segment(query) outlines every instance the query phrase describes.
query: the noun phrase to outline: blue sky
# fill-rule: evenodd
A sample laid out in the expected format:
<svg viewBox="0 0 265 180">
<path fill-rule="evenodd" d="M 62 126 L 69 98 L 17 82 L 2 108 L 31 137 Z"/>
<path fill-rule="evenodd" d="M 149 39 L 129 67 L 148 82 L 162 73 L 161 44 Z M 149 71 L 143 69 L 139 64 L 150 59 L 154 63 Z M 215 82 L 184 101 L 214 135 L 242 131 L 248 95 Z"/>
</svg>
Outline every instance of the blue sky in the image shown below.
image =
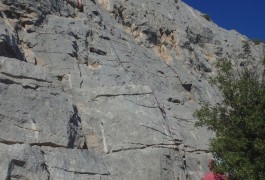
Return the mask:
<svg viewBox="0 0 265 180">
<path fill-rule="evenodd" d="M 251 39 L 256 38 L 265 41 L 265 0 L 182 0 L 187 4 L 196 9 L 206 14 L 208 14 L 215 23 L 224 28 L 229 30 L 234 29 L 241 33 L 241 34 L 245 35 Z"/>
</svg>

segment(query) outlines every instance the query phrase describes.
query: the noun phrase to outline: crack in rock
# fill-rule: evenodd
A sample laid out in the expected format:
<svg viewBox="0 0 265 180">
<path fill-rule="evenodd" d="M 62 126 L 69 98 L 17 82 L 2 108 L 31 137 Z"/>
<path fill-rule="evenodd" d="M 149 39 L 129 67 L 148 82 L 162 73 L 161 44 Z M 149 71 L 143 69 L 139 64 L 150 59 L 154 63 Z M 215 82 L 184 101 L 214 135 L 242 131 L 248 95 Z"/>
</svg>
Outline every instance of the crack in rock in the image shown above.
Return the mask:
<svg viewBox="0 0 265 180">
<path fill-rule="evenodd" d="M 52 82 L 47 80 L 35 78 L 33 77 L 29 77 L 21 75 L 19 76 L 20 75 L 15 75 L 4 72 L 0 72 L 0 73 L 9 77 L 20 79 L 29 79 L 42 82 L 52 83 Z"/>
<path fill-rule="evenodd" d="M 89 102 L 91 102 L 92 100 L 92 102 L 96 100 L 97 98 L 102 97 L 109 97 L 124 96 L 136 96 L 143 95 L 152 94 L 149 92 L 145 93 L 131 93 L 133 94 L 128 93 L 116 94 L 103 94 L 97 95 L 93 98 L 88 101 Z"/>
<path fill-rule="evenodd" d="M 131 100 L 125 98 L 125 100 L 126 100 L 133 103 L 134 104 L 144 107 L 149 108 L 158 108 L 158 106 L 149 106 L 142 104 L 137 103 Z"/>
<path fill-rule="evenodd" d="M 145 127 L 148 129 L 150 129 L 160 133 L 168 137 L 169 137 L 166 133 L 162 132 L 159 130 L 155 129 L 155 128 L 144 125 L 139 125 Z"/>
<path fill-rule="evenodd" d="M 149 148 L 158 148 L 173 149 L 175 150 L 176 148 L 174 143 L 170 144 L 166 144 L 162 143 L 158 144 L 147 144 L 135 143 L 131 143 L 129 144 L 135 145 L 139 145 L 138 147 L 134 147 L 122 148 L 118 149 L 110 150 L 111 154 L 121 152 L 128 151 L 137 150 L 141 150 Z"/>
<path fill-rule="evenodd" d="M 0 143 L 7 145 L 12 145 L 21 144 L 19 145 L 27 144 L 31 146 L 41 146 L 39 147 L 43 146 L 55 148 L 67 148 L 67 147 L 62 145 L 56 144 L 52 142 L 40 142 L 28 143 L 20 141 L 12 141 L 1 139 L 0 138 Z"/>
<path fill-rule="evenodd" d="M 0 139 L 0 143 L 8 145 L 20 144 L 24 144 L 24 142 L 20 141 L 10 141 L 2 139 Z"/>
<path fill-rule="evenodd" d="M 105 173 L 92 172 L 88 172 L 76 171 L 68 170 L 63 168 L 57 167 L 48 167 L 50 168 L 62 170 L 66 172 L 77 174 L 89 175 L 96 176 L 94 175 L 106 176 L 110 176 L 111 174 L 109 172 Z"/>
<path fill-rule="evenodd" d="M 36 90 L 40 87 L 41 87 L 43 86 L 36 85 L 32 86 L 28 85 L 22 85 L 22 83 L 20 83 L 13 81 L 9 79 L 0 79 L 0 83 L 2 83 L 8 85 L 14 84 L 19 85 L 23 88 L 25 89 L 29 89 Z"/>
</svg>

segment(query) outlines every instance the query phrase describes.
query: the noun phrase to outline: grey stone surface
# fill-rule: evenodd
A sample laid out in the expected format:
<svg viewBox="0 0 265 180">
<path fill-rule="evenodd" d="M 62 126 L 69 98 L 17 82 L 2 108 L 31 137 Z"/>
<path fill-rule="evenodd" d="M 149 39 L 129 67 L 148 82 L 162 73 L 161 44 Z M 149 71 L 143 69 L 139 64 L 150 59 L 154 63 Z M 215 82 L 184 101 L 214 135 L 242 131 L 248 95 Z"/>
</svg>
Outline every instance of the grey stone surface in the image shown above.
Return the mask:
<svg viewBox="0 0 265 180">
<path fill-rule="evenodd" d="M 112 87 L 88 90 L 80 92 L 85 95 L 87 91 L 92 94 L 87 94 L 88 100 L 84 101 L 78 99 L 76 103 L 79 110 L 80 116 L 84 121 L 82 123 L 82 129 L 85 135 L 86 143 L 87 144 L 95 143 L 95 148 L 107 153 L 122 151 L 133 149 L 139 149 L 150 146 L 165 147 L 169 146 L 169 148 L 174 146 L 164 119 L 158 106 L 155 98 L 150 88 L 132 85 L 133 86 Z M 155 132 L 156 136 L 152 136 Z"/>
<path fill-rule="evenodd" d="M 48 145 L 70 147 L 79 146 L 83 142 L 82 138 L 81 126 L 79 118 L 76 113 L 76 109 L 67 96 L 53 85 L 52 80 L 44 68 L 28 63 L 19 61 L 14 59 L 4 58 L 0 57 L 0 69 L 1 95 L 0 93 L 1 101 L 0 103 L 1 129 L 0 141 L 6 143 L 27 143 L 33 145 Z M 75 143 L 75 139 L 81 139 L 78 144 Z"/>
<path fill-rule="evenodd" d="M 28 145 L 21 145 L 17 144 L 11 145 L 7 145 L 0 143 L 1 156 L 0 157 L 1 162 L 0 171 L 1 179 L 39 179 L 48 180 L 49 178 L 49 172 L 45 163 L 43 152 L 40 147 L 34 146 L 32 147 Z"/>
<path fill-rule="evenodd" d="M 107 179 L 109 173 L 107 169 L 104 165 L 102 158 L 95 153 L 86 149 L 82 150 L 82 149 L 77 150 L 71 149 L 59 148 L 43 147 L 43 149 L 48 171 L 50 172 L 51 179 L 79 179 L 77 180 L 85 179 L 94 180 Z"/>
<path fill-rule="evenodd" d="M 6 179 L 18 178 L 25 179 L 48 179 L 135 180 L 147 179 L 158 180 L 185 179 L 189 177 L 196 180 L 201 178 L 207 167 L 208 160 L 211 155 L 208 150 L 209 139 L 215 135 L 204 128 L 195 128 L 192 113 L 204 103 L 216 104 L 223 98 L 217 88 L 209 83 L 209 79 L 217 73 L 213 64 L 222 58 L 232 59 L 235 66 L 239 66 L 245 63 L 247 58 L 242 47 L 245 41 L 249 43 L 254 64 L 260 69 L 259 60 L 265 56 L 265 44 L 255 45 L 244 36 L 233 30 L 228 32 L 202 17 L 203 13 L 195 10 L 181 1 L 169 0 L 162 1 L 154 0 L 141 1 L 137 0 L 83 0 L 84 5 L 83 10 L 77 6 L 77 0 L 43 0 L 39 1 L 27 0 L 1 0 L 0 5 L 0 164 L 0 175 Z"/>
</svg>

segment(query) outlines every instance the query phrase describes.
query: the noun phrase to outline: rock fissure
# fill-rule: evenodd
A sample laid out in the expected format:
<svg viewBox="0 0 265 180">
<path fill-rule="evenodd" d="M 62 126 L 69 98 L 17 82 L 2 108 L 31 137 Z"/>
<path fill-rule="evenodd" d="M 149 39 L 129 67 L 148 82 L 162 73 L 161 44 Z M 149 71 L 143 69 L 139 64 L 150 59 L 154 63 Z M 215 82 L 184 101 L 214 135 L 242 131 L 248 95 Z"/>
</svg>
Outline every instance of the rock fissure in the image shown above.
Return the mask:
<svg viewBox="0 0 265 180">
<path fill-rule="evenodd" d="M 8 145 L 20 144 L 24 144 L 24 142 L 20 141 L 12 141 L 1 139 L 0 138 L 0 143 L 2 143 Z"/>
<path fill-rule="evenodd" d="M 146 125 L 139 125 L 145 127 L 148 129 L 150 129 L 158 132 L 162 134 L 163 135 L 168 136 L 166 137 L 171 137 L 169 136 L 165 133 L 159 130 L 152 127 L 150 127 Z"/>
<path fill-rule="evenodd" d="M 175 144 L 171 143 L 173 144 L 166 144 L 160 143 L 162 144 L 137 144 L 141 146 L 135 147 L 124 148 L 116 149 L 112 149 L 110 150 L 110 154 L 122 152 L 128 151 L 139 150 L 143 150 L 149 148 L 158 149 L 162 148 L 163 149 L 171 149 L 175 150 L 176 149 Z M 131 143 L 133 145 L 137 145 L 132 143 Z"/>
<path fill-rule="evenodd" d="M 0 82 L 1 83 L 8 85 L 13 84 L 21 85 L 21 83 L 16 82 L 9 79 L 2 79 L 1 77 Z"/>
<path fill-rule="evenodd" d="M 94 172 L 90 172 L 84 171 L 85 172 L 81 171 L 76 171 L 70 170 L 63 168 L 54 166 L 52 166 L 48 168 L 52 168 L 62 170 L 70 173 L 79 174 L 88 175 L 95 176 L 99 175 L 100 176 L 110 176 L 111 174 L 109 172 L 105 173 Z"/>
<path fill-rule="evenodd" d="M 81 68 L 80 70 L 80 65 L 78 63 L 78 67 L 81 80 L 79 87 L 80 88 L 82 88 L 82 85 L 84 81 L 82 75 Z"/>
<path fill-rule="evenodd" d="M 150 106 L 142 104 L 137 103 L 131 100 L 125 98 L 126 101 L 132 102 L 132 103 L 143 107 L 150 108 L 158 108 L 158 106 Z"/>
<path fill-rule="evenodd" d="M 130 93 L 132 94 L 128 93 L 116 94 L 104 94 L 96 95 L 95 97 L 88 101 L 88 102 L 92 102 L 97 100 L 97 98 L 104 97 L 110 97 L 125 96 L 132 96 L 147 95 L 152 93 L 150 92 L 146 92 L 148 93 Z"/>
<path fill-rule="evenodd" d="M 14 84 L 19 85 L 23 88 L 25 89 L 29 89 L 36 90 L 41 87 L 43 86 L 41 86 L 36 84 L 32 85 L 34 84 L 30 85 L 24 85 L 21 83 L 8 79 L 2 79 L 1 77 L 0 82 L 1 83 L 8 85 Z"/>
<path fill-rule="evenodd" d="M 42 82 L 51 83 L 53 82 L 44 79 L 40 79 L 32 77 L 25 76 L 21 75 L 15 75 L 3 72 L 0 72 L 0 73 L 9 77 L 15 78 L 18 79 L 28 79 L 37 81 Z"/>
<path fill-rule="evenodd" d="M 43 165 L 48 175 L 48 180 L 50 180 L 51 176 L 50 172 L 46 163 L 46 161 Z"/>
<path fill-rule="evenodd" d="M 18 144 L 22 145 L 27 144 L 31 146 L 49 147 L 56 148 L 61 148 L 70 149 L 67 146 L 61 145 L 51 142 L 38 142 L 28 143 L 20 141 L 12 141 L 1 139 L 0 138 L 0 143 L 7 145 L 14 145 Z"/>
<path fill-rule="evenodd" d="M 163 106 L 161 106 L 154 92 L 152 92 L 153 95 L 157 104 L 158 104 L 158 106 L 163 118 L 163 120 L 165 131 L 166 133 L 164 134 L 166 134 L 173 139 L 174 139 L 171 134 L 167 120 L 166 115 L 166 113 Z"/>
<path fill-rule="evenodd" d="M 174 116 L 167 116 L 169 117 L 173 117 L 174 119 L 183 121 L 194 124 L 194 119 L 181 118 Z"/>
<path fill-rule="evenodd" d="M 110 40 L 109 42 L 111 46 L 113 51 L 114 51 L 118 61 L 118 63 L 122 68 L 125 72 L 127 71 L 124 67 L 120 58 L 118 55 L 118 54 L 114 46 L 113 45 L 113 44 Z"/>
<path fill-rule="evenodd" d="M 198 149 L 190 150 L 186 148 L 185 151 L 185 152 L 190 153 L 195 153 L 200 154 L 209 153 L 212 152 L 206 149 Z M 187 147 L 186 145 L 185 147 Z"/>
<path fill-rule="evenodd" d="M 29 145 L 33 146 L 37 145 L 35 146 L 41 146 L 39 147 L 44 146 L 45 147 L 46 145 L 46 147 L 61 148 L 69 148 L 66 146 L 62 145 L 51 142 L 35 142 L 33 143 L 29 143 Z"/>
</svg>

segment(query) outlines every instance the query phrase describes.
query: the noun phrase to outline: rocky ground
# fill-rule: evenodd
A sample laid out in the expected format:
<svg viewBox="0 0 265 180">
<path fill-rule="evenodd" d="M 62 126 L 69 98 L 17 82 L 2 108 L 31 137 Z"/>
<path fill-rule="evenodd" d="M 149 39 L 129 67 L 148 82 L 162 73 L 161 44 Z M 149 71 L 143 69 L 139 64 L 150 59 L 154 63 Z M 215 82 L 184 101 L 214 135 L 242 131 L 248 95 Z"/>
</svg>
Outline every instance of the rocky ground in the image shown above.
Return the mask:
<svg viewBox="0 0 265 180">
<path fill-rule="evenodd" d="M 205 19 L 200 12 L 193 9 L 181 1 L 169 0 L 84 0 L 84 10 L 78 8 L 76 0 L 1 0 L 0 5 L 0 163 L 0 179 L 61 180 L 147 180 L 200 179 L 207 169 L 207 162 L 211 155 L 208 150 L 209 139 L 215 135 L 204 128 L 195 128 L 193 113 L 203 103 L 215 104 L 221 100 L 220 91 L 209 83 L 209 78 L 217 73 L 213 65 L 220 58 L 230 58 L 237 67 L 246 61 L 243 45 L 247 41 L 250 45 L 251 57 L 257 60 L 265 56 L 265 44 L 255 45 L 244 36 L 234 31 L 228 31 Z"/>
</svg>

